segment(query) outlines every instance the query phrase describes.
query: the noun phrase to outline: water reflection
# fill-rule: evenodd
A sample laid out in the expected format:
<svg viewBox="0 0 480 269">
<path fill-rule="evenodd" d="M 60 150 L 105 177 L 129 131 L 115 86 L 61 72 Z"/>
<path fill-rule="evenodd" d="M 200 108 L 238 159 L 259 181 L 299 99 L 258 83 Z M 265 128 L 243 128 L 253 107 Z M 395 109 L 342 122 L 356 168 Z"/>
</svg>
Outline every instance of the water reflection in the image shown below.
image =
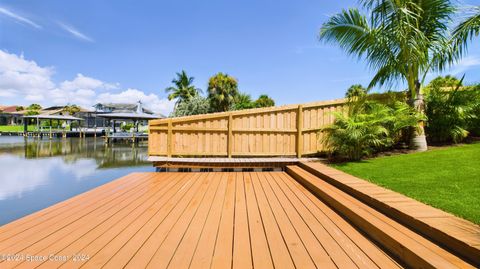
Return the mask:
<svg viewBox="0 0 480 269">
<path fill-rule="evenodd" d="M 133 145 L 129 144 L 121 144 L 105 145 L 101 138 L 75 138 L 47 140 L 18 137 L 0 137 L 0 225 L 51 205 L 110 181 L 114 179 L 135 171 L 153 171 L 151 164 L 145 160 L 148 156 L 146 144 Z"/>
</svg>

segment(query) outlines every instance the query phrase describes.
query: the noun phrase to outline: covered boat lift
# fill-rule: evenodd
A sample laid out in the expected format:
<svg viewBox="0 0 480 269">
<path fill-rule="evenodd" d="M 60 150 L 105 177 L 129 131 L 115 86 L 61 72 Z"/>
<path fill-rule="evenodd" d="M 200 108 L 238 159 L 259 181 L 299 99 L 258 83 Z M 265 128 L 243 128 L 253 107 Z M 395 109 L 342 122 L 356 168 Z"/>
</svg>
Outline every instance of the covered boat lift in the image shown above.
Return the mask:
<svg viewBox="0 0 480 269">
<path fill-rule="evenodd" d="M 119 112 L 113 113 L 97 114 L 98 117 L 102 117 L 107 119 L 111 121 L 112 132 L 107 132 L 105 137 L 107 143 L 111 139 L 131 139 L 135 141 L 142 137 L 146 139 L 148 138 L 148 134 L 139 133 L 139 122 L 145 120 L 159 119 L 163 116 L 149 114 L 144 112 L 143 111 L 142 104 L 139 100 L 138 103 L 137 108 L 135 112 Z M 132 133 L 122 132 L 117 132 L 115 124 L 121 120 L 128 120 L 133 121 L 135 130 L 136 131 Z"/>
<path fill-rule="evenodd" d="M 42 120 L 49 120 L 51 124 L 54 120 L 59 121 L 57 122 L 64 121 L 69 123 L 76 121 L 80 124 L 80 122 L 84 120 L 81 118 L 65 115 L 55 115 L 39 114 L 37 115 L 33 115 L 23 116 L 24 120 L 24 135 L 28 134 L 28 119 L 35 119 L 36 121 L 37 129 L 36 133 L 40 134 L 43 133 L 40 129 L 40 124 Z M 50 126 L 50 130 L 47 131 L 51 138 L 53 132 Z M 64 131 L 61 132 L 64 133 Z"/>
</svg>

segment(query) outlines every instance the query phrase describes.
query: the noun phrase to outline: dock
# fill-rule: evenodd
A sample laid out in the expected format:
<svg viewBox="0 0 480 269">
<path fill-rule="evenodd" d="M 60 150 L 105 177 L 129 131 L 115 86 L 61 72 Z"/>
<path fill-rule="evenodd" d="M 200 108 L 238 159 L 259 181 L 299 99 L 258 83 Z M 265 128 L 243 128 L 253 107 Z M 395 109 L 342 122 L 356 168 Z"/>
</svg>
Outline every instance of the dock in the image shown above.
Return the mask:
<svg viewBox="0 0 480 269">
<path fill-rule="evenodd" d="M 112 133 L 107 133 L 104 137 L 106 143 L 122 141 L 129 141 L 133 143 L 136 143 L 142 141 L 147 141 L 148 139 L 148 134 L 144 133 L 130 132 L 114 132 L 116 133 L 110 132 Z"/>
<path fill-rule="evenodd" d="M 96 130 L 83 130 L 81 131 L 77 130 L 73 131 L 61 130 L 46 130 L 30 131 L 26 132 L 20 131 L 0 132 L 0 136 L 23 136 L 27 137 L 50 138 L 59 138 L 64 137 L 62 138 L 71 137 L 100 137 L 104 135 L 105 131 L 100 129 Z"/>
<path fill-rule="evenodd" d="M 346 176 L 337 170 L 314 163 L 300 163 L 288 166 L 283 171 L 241 172 L 168 172 L 134 173 L 0 227 L 0 268 L 243 268 L 463 268 L 474 268 L 480 266 L 480 227 L 444 212 L 440 221 L 430 220 L 440 214 L 438 210 L 414 201 L 413 207 L 422 212 L 424 216 L 400 208 L 401 198 L 396 205 L 394 192 L 390 193 L 389 205 L 395 214 L 385 214 L 387 200 L 380 198 L 367 202 L 377 192 L 386 192 L 383 188 L 372 186 L 359 187 L 359 193 L 348 190 L 348 184 L 361 185 L 363 180 Z M 1 259 L 4 254 L 16 255 L 17 260 Z M 419 224 L 426 223 L 431 212 L 428 230 Z M 400 221 L 410 216 L 417 221 Z M 429 232 L 436 229 L 443 234 Z"/>
</svg>

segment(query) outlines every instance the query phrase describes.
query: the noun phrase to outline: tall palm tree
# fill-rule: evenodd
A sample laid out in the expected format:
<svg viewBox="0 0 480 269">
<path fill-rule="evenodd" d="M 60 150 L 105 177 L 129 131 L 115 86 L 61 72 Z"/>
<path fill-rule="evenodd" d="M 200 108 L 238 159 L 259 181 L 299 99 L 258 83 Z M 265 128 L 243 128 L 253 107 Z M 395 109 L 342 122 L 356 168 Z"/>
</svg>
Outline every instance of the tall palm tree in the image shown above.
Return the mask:
<svg viewBox="0 0 480 269">
<path fill-rule="evenodd" d="M 165 89 L 166 92 L 169 93 L 168 98 L 170 100 L 177 99 L 175 106 L 176 107 L 182 102 L 189 100 L 193 97 L 198 95 L 201 90 L 193 86 L 194 77 L 189 77 L 183 69 L 180 73 L 176 73 L 177 77 L 172 80 L 172 83 L 175 85 Z"/>
<path fill-rule="evenodd" d="M 385 85 L 390 86 L 400 81 L 408 85 L 410 103 L 420 112 L 424 112 L 424 104 L 421 89 L 427 73 L 431 71 L 441 71 L 458 61 L 462 54 L 449 30 L 456 7 L 448 0 L 425 0 L 421 1 L 411 0 L 361 0 L 360 2 L 363 8 L 370 13 L 368 17 L 361 14 L 358 9 L 353 8 L 332 16 L 320 29 L 320 40 L 337 44 L 350 55 L 354 55 L 361 59 L 365 59 L 371 69 L 376 72 L 368 87 Z M 417 150 L 426 150 L 427 146 L 423 128 L 423 123 L 419 123 L 412 140 Z"/>
</svg>

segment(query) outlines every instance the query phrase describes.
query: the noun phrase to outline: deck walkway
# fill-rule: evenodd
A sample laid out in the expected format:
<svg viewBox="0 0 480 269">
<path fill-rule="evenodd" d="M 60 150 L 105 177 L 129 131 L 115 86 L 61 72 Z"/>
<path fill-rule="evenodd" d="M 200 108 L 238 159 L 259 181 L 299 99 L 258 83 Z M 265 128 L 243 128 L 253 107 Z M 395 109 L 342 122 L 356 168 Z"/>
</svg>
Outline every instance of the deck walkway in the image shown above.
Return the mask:
<svg viewBox="0 0 480 269">
<path fill-rule="evenodd" d="M 478 265 L 475 258 L 445 248 L 429 235 L 406 224 L 380 207 L 328 179 L 326 173 L 331 177 L 338 176 L 338 172 L 318 164 L 289 165 L 284 172 L 274 172 L 134 173 L 0 227 L 0 268 L 242 268 L 399 268 L 405 266 L 413 268 L 473 268 Z M 477 236 L 472 231 L 479 227 L 461 222 L 461 227 L 454 228 L 440 225 L 444 232 L 459 240 L 463 240 L 465 235 Z M 344 176 L 342 183 L 356 185 L 359 191 L 371 191 L 373 187 L 367 187 L 357 179 Z M 417 215 L 406 208 L 404 217 Z M 419 211 L 430 212 L 426 207 L 414 207 Z M 376 198 L 375 190 L 368 194 Z"/>
<path fill-rule="evenodd" d="M 17 253 L 24 256 L 22 261 L 0 261 L 0 268 L 101 268 L 246 268 L 398 268 L 398 264 L 377 246 L 285 172 L 244 172 L 240 173 L 134 173 L 63 202 L 8 224 L 0 228 L 0 254 Z M 89 256 L 88 260 L 72 261 L 73 254 Z M 26 261 L 35 257 L 36 261 Z M 48 259 L 55 258 L 59 261 L 52 261 Z"/>
</svg>

